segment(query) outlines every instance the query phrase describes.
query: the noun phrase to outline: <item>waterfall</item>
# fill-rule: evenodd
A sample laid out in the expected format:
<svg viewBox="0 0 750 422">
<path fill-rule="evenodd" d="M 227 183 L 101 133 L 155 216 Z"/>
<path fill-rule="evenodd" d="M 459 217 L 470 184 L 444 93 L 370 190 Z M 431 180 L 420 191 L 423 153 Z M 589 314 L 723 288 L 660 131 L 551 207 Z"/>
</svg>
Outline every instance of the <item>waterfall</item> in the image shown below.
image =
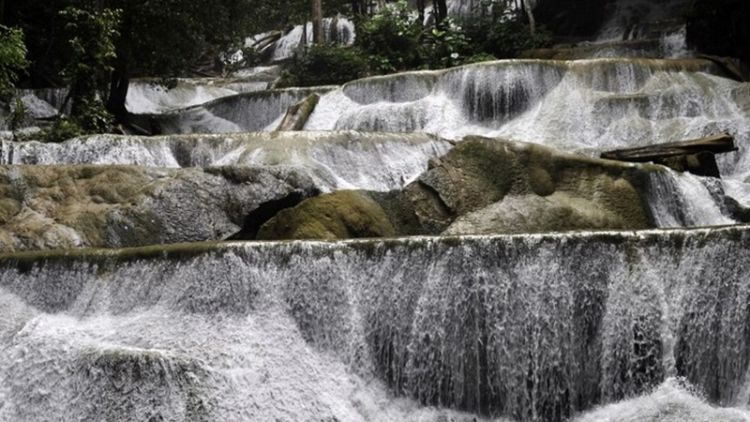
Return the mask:
<svg viewBox="0 0 750 422">
<path fill-rule="evenodd" d="M 691 227 L 729 225 L 738 223 L 722 212 L 722 206 L 712 194 L 706 185 L 711 179 L 702 178 L 688 173 L 677 173 L 670 170 L 656 172 L 649 174 L 648 202 L 652 215 L 658 227 Z"/>
<path fill-rule="evenodd" d="M 624 57 L 658 57 L 677 58 L 690 56 L 687 47 L 687 33 L 684 18 L 690 7 L 690 0 L 668 0 L 659 2 L 644 0 L 619 0 L 612 4 L 613 12 L 600 31 L 596 44 L 601 45 L 626 45 L 622 41 L 636 40 L 647 41 L 658 41 L 645 51 L 628 51 L 627 47 L 619 51 Z"/>
<path fill-rule="evenodd" d="M 747 323 L 750 319 L 750 231 L 747 227 L 659 232 L 409 239 L 380 241 L 202 244 L 150 249 L 0 256 L 0 302 L 6 310 L 0 320 L 0 341 L 7 359 L 0 360 L 0 420 L 92 419 L 151 420 L 385 420 L 414 418 L 417 402 L 460 411 L 534 421 L 558 421 L 598 405 L 647 394 L 673 377 L 682 377 L 715 403 L 738 406 L 748 367 Z M 402 403 L 384 399 L 389 393 L 404 397 Z"/>
<path fill-rule="evenodd" d="M 303 25 L 298 25 L 277 41 L 275 45 L 272 60 L 279 61 L 291 58 L 299 47 L 304 34 L 305 39 L 309 42 L 313 39 L 313 30 L 311 22 L 306 22 L 303 30 Z M 352 45 L 356 37 L 356 32 L 354 24 L 351 20 L 343 17 L 327 18 L 323 19 L 325 43 L 334 43 L 346 46 Z"/>
<path fill-rule="evenodd" d="M 565 150 L 597 151 L 697 138 L 723 131 L 731 133 L 737 138 L 740 152 L 720 159 L 722 175 L 743 180 L 749 176 L 747 146 L 750 136 L 749 112 L 738 94 L 741 84 L 719 76 L 720 71 L 709 61 L 694 60 L 597 59 L 575 61 L 510 60 L 471 65 L 440 71 L 420 71 L 354 81 L 323 96 L 305 128 L 309 130 L 356 129 L 395 132 L 429 132 L 457 140 L 471 133 L 534 142 Z"/>
<path fill-rule="evenodd" d="M 271 131 L 277 128 L 288 108 L 312 94 L 323 94 L 334 87 L 317 87 L 315 88 L 289 88 L 245 93 L 224 97 L 199 105 L 161 114 L 147 115 L 150 124 L 156 128 L 159 133 L 173 134 L 186 133 L 231 133 L 266 130 Z"/>
<path fill-rule="evenodd" d="M 154 167 L 269 166 L 292 166 L 305 169 L 323 192 L 340 189 L 362 189 L 380 191 L 399 189 L 425 171 L 429 160 L 445 154 L 451 147 L 450 142 L 425 134 L 404 134 L 345 132 L 315 132 L 251 133 L 224 135 L 193 135 L 149 137 L 97 135 L 73 139 L 60 144 L 33 142 L 22 143 L 0 140 L 0 165 L 70 165 L 74 164 L 131 165 Z"/>
<path fill-rule="evenodd" d="M 247 39 L 271 65 L 237 71 L 229 78 L 179 79 L 171 90 L 145 79 L 132 81 L 126 102 L 133 124 L 159 136 L 90 135 L 59 143 L 11 142 L 0 133 L 0 248 L 0 264 L 0 421 L 220 421 L 465 422 L 750 421 L 750 224 L 750 171 L 750 86 L 727 78 L 725 65 L 706 59 L 689 59 L 684 11 L 692 0 L 614 0 L 597 39 L 526 54 L 577 60 L 506 60 L 364 78 L 338 86 L 273 89 L 283 67 L 312 35 L 311 22 Z M 679 173 L 660 166 L 593 161 L 602 151 L 699 138 L 721 132 L 733 134 L 739 151 L 716 157 L 722 179 Z M 325 224 L 345 226 L 341 233 L 430 233 L 449 228 L 442 235 L 332 241 L 202 242 L 208 239 L 253 239 L 268 224 L 303 226 L 299 232 L 336 236 Z M 500 222 L 527 231 L 576 223 L 585 228 L 609 223 L 610 213 L 627 227 L 658 227 L 642 231 L 580 231 L 512 235 L 456 236 L 462 224 L 497 233 Z M 37 124 L 63 109 L 66 89 L 20 91 Z M 302 132 L 277 131 L 289 108 L 314 94 L 320 97 Z M 326 44 L 351 46 L 356 38 L 354 21 L 338 16 L 323 21 Z M 483 0 L 447 0 L 450 16 L 472 19 L 494 3 Z M 579 156 L 572 157 L 530 144 L 500 143 L 491 137 L 540 144 Z M 153 246 L 118 249 L 80 249 L 91 245 L 117 247 L 143 244 Z M 322 198 L 316 195 L 350 188 L 377 192 L 341 192 Z M 359 230 L 382 224 L 389 230 Z"/>
<path fill-rule="evenodd" d="M 188 80 L 178 80 L 175 87 L 168 88 L 154 81 L 144 80 L 142 81 L 133 81 L 129 86 L 126 101 L 126 106 L 129 112 L 136 114 L 150 114 L 161 113 L 183 108 L 202 104 L 219 98 L 237 94 L 237 91 L 218 86 L 192 83 Z"/>
<path fill-rule="evenodd" d="M 638 0 L 619 0 L 613 4 L 613 12 L 600 31 L 598 41 L 617 40 L 640 39 L 651 37 L 658 37 L 670 32 L 682 25 L 680 18 L 690 7 L 690 0 L 664 0 L 660 1 Z"/>
<path fill-rule="evenodd" d="M 129 88 L 126 103 L 128 111 L 137 114 L 160 113 L 201 104 L 218 98 L 237 94 L 236 91 L 218 87 L 178 83 L 178 87 L 168 88 L 145 81 L 141 83 L 132 83 Z"/>
</svg>

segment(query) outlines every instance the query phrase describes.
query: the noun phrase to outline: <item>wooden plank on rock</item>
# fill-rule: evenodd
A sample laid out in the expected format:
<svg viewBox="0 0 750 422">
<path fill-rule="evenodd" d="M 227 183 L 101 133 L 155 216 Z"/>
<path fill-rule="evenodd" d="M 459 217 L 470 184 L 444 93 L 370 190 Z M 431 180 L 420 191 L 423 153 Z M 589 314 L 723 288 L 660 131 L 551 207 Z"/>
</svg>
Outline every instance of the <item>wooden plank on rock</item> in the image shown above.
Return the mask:
<svg viewBox="0 0 750 422">
<path fill-rule="evenodd" d="M 609 151 L 601 153 L 601 158 L 621 161 L 634 162 L 658 162 L 670 157 L 695 154 L 703 152 L 709 152 L 715 154 L 737 151 L 733 136 L 723 133 L 722 134 L 691 140 L 669 143 L 659 144 L 642 147 Z"/>
</svg>

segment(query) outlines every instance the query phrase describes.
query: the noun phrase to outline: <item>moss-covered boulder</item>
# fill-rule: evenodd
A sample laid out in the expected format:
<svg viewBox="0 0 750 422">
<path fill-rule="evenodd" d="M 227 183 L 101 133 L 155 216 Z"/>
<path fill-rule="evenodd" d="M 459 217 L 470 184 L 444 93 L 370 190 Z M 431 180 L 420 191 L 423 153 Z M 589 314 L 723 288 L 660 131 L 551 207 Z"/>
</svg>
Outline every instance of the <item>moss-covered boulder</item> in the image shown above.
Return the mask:
<svg viewBox="0 0 750 422">
<path fill-rule="evenodd" d="M 443 233 L 450 235 L 466 234 L 523 233 L 536 233 L 558 231 L 610 229 L 630 229 L 629 221 L 620 214 L 612 210 L 598 208 L 592 201 L 561 192 L 557 192 L 545 197 L 534 195 L 510 195 L 503 200 L 457 218 Z"/>
<path fill-rule="evenodd" d="M 37 250 L 82 247 L 118 247 L 225 239 L 249 225 L 260 225 L 265 221 L 250 221 L 254 211 L 269 203 L 283 203 L 282 198 L 299 198 L 295 203 L 318 193 L 312 179 L 294 168 L 284 167 L 208 168 L 165 169 L 128 166 L 0 166 L 0 251 Z"/>
<path fill-rule="evenodd" d="M 651 226 L 644 202 L 635 186 L 646 171 L 644 167 L 562 153 L 539 145 L 477 137 L 468 137 L 445 156 L 432 162 L 429 170 L 407 188 L 406 192 L 422 225 L 434 232 L 441 232 L 460 219 L 449 231 L 454 234 L 491 233 L 509 233 L 592 228 L 629 229 L 647 228 Z M 586 208 L 591 208 L 597 212 L 588 212 Z"/>
<path fill-rule="evenodd" d="M 468 137 L 443 157 L 430 161 L 429 170 L 400 192 L 383 193 L 344 191 L 309 199 L 293 209 L 282 211 L 261 228 L 259 238 L 266 239 L 333 239 L 443 233 L 457 234 L 521 233 L 589 229 L 639 229 L 651 227 L 652 223 L 639 187 L 646 181 L 651 167 L 565 154 L 543 146 L 490 138 Z"/>
<path fill-rule="evenodd" d="M 257 238 L 266 240 L 277 239 L 335 239 L 381 237 L 395 236 L 397 232 L 383 207 L 367 192 L 357 191 L 339 191 L 333 193 L 305 200 L 294 208 L 283 210 L 261 227 Z"/>
</svg>

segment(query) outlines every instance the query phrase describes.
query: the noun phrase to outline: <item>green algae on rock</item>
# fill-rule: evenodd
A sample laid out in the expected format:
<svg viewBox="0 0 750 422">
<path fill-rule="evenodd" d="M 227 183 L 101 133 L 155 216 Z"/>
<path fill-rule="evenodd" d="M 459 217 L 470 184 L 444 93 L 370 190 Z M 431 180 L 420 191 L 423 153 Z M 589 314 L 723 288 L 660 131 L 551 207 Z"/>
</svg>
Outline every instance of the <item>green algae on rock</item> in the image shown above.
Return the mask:
<svg viewBox="0 0 750 422">
<path fill-rule="evenodd" d="M 263 204 L 296 193 L 301 199 L 317 194 L 313 181 L 299 170 L 289 167 L 208 168 L 168 169 L 127 166 L 0 166 L 0 192 L 5 198 L 0 204 L 0 249 L 5 251 L 87 247 L 120 247 L 192 241 L 221 240 L 240 230 L 247 215 Z"/>
<path fill-rule="evenodd" d="M 383 208 L 365 192 L 351 191 L 340 191 L 306 200 L 301 203 L 296 207 L 280 211 L 277 215 L 262 226 L 258 235 L 258 239 L 335 239 L 381 237 L 391 237 L 397 234 Z"/>
<path fill-rule="evenodd" d="M 424 234 L 479 234 L 536 232 L 593 229 L 641 229 L 654 227 L 643 196 L 649 172 L 657 171 L 655 166 L 628 164 L 562 153 L 539 145 L 480 137 L 468 137 L 444 156 L 430 161 L 429 169 L 401 192 L 392 192 L 386 196 L 362 192 L 350 192 L 325 195 L 307 201 L 296 208 L 282 211 L 261 231 L 264 239 L 340 238 Z"/>
</svg>

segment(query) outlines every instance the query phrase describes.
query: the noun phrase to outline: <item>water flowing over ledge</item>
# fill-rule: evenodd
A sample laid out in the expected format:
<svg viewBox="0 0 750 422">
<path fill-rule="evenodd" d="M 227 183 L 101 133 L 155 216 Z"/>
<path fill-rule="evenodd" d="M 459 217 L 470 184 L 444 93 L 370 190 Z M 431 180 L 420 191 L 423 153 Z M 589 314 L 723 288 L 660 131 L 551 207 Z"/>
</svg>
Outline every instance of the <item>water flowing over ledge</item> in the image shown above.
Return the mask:
<svg viewBox="0 0 750 422">
<path fill-rule="evenodd" d="M 106 165 L 132 165 L 154 167 L 266 166 L 283 165 L 306 169 L 320 190 L 326 191 L 352 188 L 387 191 L 400 188 L 426 170 L 429 159 L 443 155 L 452 147 L 449 142 L 428 134 L 407 134 L 365 133 L 353 131 L 334 132 L 267 132 L 215 135 L 171 135 L 154 137 L 97 135 L 73 139 L 59 144 L 32 142 L 23 143 L 0 140 L 0 165 L 21 165 L 28 164 L 51 165 L 89 164 Z"/>
<path fill-rule="evenodd" d="M 271 131 L 277 128 L 288 108 L 312 94 L 322 94 L 336 88 L 333 86 L 324 87 L 276 89 L 252 92 L 247 92 L 215 99 L 205 103 L 161 114 L 142 114 L 134 117 L 137 122 L 147 128 L 152 129 L 159 133 L 169 134 L 182 133 L 230 133 L 267 130 Z"/>
<path fill-rule="evenodd" d="M 8 311 L 0 321 L 0 338 L 9 357 L 0 364 L 0 417 L 20 420 L 62 418 L 200 420 L 295 419 L 377 420 L 378 406 L 390 416 L 414 421 L 418 403 L 522 420 L 561 420 L 593 406 L 646 394 L 669 377 L 682 376 L 705 393 L 710 402 L 726 406 L 746 406 L 750 308 L 750 227 L 739 226 L 715 229 L 443 238 L 418 238 L 366 241 L 203 244 L 121 250 L 94 250 L 0 255 L 0 300 Z M 412 398 L 405 402 L 387 398 L 390 394 Z M 704 404 L 706 414 L 722 412 Z"/>
<path fill-rule="evenodd" d="M 704 60 L 598 59 L 573 61 L 535 60 L 509 60 L 476 64 L 440 71 L 412 72 L 353 81 L 323 96 L 304 129 L 311 130 L 350 129 L 395 132 L 427 132 L 458 140 L 469 133 L 533 142 L 565 150 L 597 151 L 697 138 L 723 131 L 731 132 L 738 141 L 741 153 L 721 161 L 723 174 L 735 174 L 741 181 L 749 176 L 747 146 L 750 135 L 750 112 L 743 100 L 746 90 L 742 84 L 722 77 L 720 69 L 711 62 Z"/>
</svg>

